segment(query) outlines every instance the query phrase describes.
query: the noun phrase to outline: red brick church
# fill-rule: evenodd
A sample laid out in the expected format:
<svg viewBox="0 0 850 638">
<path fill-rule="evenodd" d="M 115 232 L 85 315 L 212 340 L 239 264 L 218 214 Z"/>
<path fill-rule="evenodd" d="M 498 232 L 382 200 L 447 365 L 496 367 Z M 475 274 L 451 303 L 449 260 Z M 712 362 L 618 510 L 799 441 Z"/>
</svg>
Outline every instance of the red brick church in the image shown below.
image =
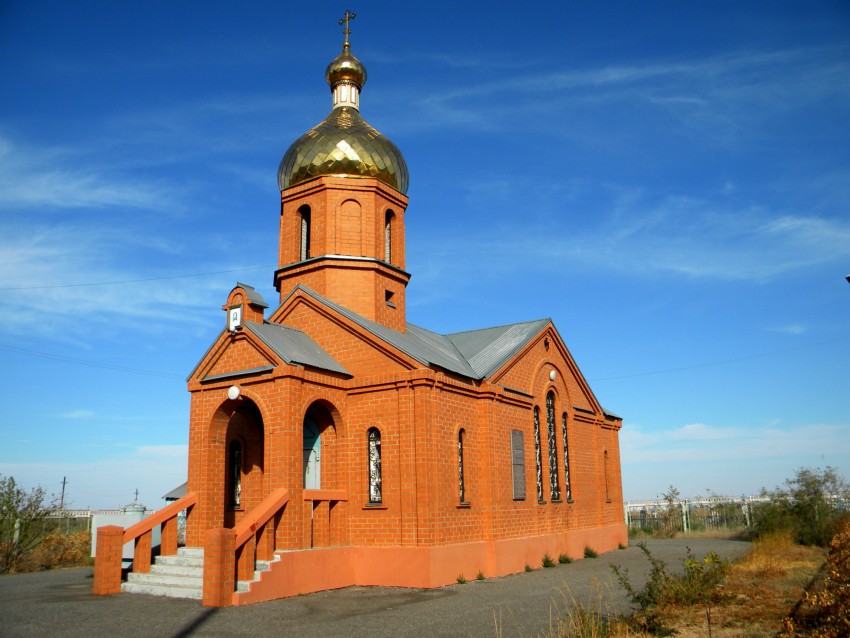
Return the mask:
<svg viewBox="0 0 850 638">
<path fill-rule="evenodd" d="M 227 324 L 188 378 L 191 402 L 187 496 L 130 529 L 100 528 L 94 593 L 115 593 L 121 586 L 113 551 L 128 540 L 137 543 L 133 574 L 151 575 L 150 526 L 162 524 L 162 544 L 157 562 L 192 556 L 201 581 L 193 583 L 206 605 L 246 604 L 314 591 L 356 585 L 438 587 L 480 574 L 490 578 L 541 566 L 543 555 L 581 557 L 587 546 L 601 553 L 628 543 L 623 514 L 618 433 L 623 421 L 600 406 L 550 318 L 445 335 L 406 322 L 405 216 L 409 173 L 399 148 L 360 117 L 360 94 L 367 77 L 365 67 L 350 51 L 347 24 L 343 50 L 326 69 L 334 104 L 329 116 L 290 145 L 280 164 L 279 264 L 273 279 L 281 301 L 274 311 L 250 285 L 238 283 L 223 304 Z M 188 510 L 184 548 L 176 548 L 176 512 Z"/>
</svg>

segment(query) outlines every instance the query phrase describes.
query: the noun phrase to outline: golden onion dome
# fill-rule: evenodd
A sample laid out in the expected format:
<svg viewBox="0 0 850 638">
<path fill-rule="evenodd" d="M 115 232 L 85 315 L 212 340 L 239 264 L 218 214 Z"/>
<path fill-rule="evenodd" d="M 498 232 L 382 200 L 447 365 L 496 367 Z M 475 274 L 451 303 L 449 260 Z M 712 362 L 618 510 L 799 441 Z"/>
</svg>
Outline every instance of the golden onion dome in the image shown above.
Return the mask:
<svg viewBox="0 0 850 638">
<path fill-rule="evenodd" d="M 342 53 L 338 56 L 328 65 L 325 75 L 328 85 L 333 89 L 338 83 L 353 83 L 361 90 L 366 81 L 367 75 L 365 66 L 350 51 L 350 44 L 345 42 Z"/>
<path fill-rule="evenodd" d="M 404 158 L 395 144 L 366 122 L 359 113 L 359 92 L 366 80 L 366 69 L 351 52 L 347 39 L 341 54 L 331 62 L 326 71 L 326 78 L 333 94 L 333 109 L 327 117 L 295 141 L 284 154 L 279 167 L 278 181 L 281 191 L 319 176 L 364 177 L 375 178 L 405 195 L 408 187 L 408 171 Z"/>
</svg>

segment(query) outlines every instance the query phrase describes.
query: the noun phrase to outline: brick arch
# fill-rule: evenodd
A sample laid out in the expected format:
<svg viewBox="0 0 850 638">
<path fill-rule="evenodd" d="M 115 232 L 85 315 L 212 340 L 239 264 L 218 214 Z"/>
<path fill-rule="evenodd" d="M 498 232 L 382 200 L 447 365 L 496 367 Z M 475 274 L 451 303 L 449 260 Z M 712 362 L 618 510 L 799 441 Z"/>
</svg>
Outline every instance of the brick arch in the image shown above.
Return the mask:
<svg viewBox="0 0 850 638">
<path fill-rule="evenodd" d="M 243 392 L 238 400 L 226 399 L 220 403 L 210 419 L 207 430 L 204 470 L 206 478 L 198 489 L 202 494 L 206 516 L 214 526 L 232 527 L 249 511 L 261 501 L 265 491 L 265 470 L 268 433 L 262 407 L 255 399 Z M 232 441 L 240 441 L 242 449 L 239 471 L 241 494 L 238 505 L 234 505 L 231 492 L 234 485 L 234 470 L 230 465 L 233 460 L 229 455 Z"/>
<path fill-rule="evenodd" d="M 345 481 L 344 468 L 342 467 L 343 457 L 340 440 L 343 420 L 340 412 L 332 402 L 323 398 L 311 400 L 302 412 L 301 435 L 303 440 L 304 427 L 308 419 L 312 421 L 318 429 L 321 451 L 321 489 L 340 489 L 344 487 Z M 303 462 L 307 462 L 306 457 Z"/>
<path fill-rule="evenodd" d="M 210 420 L 207 430 L 207 440 L 212 444 L 218 443 L 227 428 L 227 424 L 233 414 L 236 410 L 243 402 L 247 401 L 256 406 L 264 423 L 267 421 L 266 416 L 269 412 L 262 398 L 248 388 L 239 387 L 239 398 L 234 401 L 226 398 L 219 404 Z M 269 447 L 268 432 L 264 433 L 263 446 Z M 264 432 L 268 428 L 263 428 Z"/>
<path fill-rule="evenodd" d="M 565 406 L 570 403 L 570 392 L 562 366 L 547 357 L 543 357 L 534 365 L 529 392 L 534 396 L 534 404 L 543 408 L 545 404 L 545 397 L 550 390 L 555 393 L 556 403 Z M 556 370 L 557 377 L 553 382 L 549 377 L 550 370 Z"/>
</svg>

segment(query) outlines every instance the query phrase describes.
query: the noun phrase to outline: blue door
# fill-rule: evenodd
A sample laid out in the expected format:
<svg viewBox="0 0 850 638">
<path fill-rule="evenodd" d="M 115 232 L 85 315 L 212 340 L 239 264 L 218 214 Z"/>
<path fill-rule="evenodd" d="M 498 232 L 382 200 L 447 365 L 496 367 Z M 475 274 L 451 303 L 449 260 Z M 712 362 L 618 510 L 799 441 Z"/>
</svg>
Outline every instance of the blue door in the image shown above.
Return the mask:
<svg viewBox="0 0 850 638">
<path fill-rule="evenodd" d="M 320 475 L 321 440 L 318 428 L 313 420 L 309 417 L 305 417 L 303 429 L 303 439 L 304 437 L 303 452 L 304 489 L 320 489 L 321 484 Z"/>
</svg>

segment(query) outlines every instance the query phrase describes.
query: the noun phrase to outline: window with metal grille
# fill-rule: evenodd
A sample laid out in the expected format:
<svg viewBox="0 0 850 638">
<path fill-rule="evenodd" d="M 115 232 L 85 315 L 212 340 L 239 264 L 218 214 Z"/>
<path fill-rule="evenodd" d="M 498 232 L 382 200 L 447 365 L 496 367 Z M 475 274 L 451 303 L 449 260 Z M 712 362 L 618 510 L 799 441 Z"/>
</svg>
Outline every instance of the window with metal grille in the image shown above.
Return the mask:
<svg viewBox="0 0 850 638">
<path fill-rule="evenodd" d="M 543 503 L 544 499 L 542 472 L 542 455 L 540 435 L 539 407 L 535 407 L 533 412 L 534 428 L 535 459 L 536 463 L 536 478 L 537 496 L 538 502 Z"/>
<path fill-rule="evenodd" d="M 241 441 L 237 440 L 230 441 L 228 452 L 229 496 L 229 506 L 235 508 L 239 508 L 241 504 L 242 474 L 242 446 Z"/>
<path fill-rule="evenodd" d="M 565 494 L 567 501 L 572 501 L 571 481 L 570 472 L 569 451 L 567 427 L 567 414 L 565 411 L 562 415 L 562 430 L 563 444 L 564 462 Z"/>
<path fill-rule="evenodd" d="M 465 488 L 464 465 L 464 446 L 465 430 L 461 428 L 458 433 L 458 478 L 459 500 L 460 504 L 467 504 Z"/>
<path fill-rule="evenodd" d="M 560 491 L 556 440 L 555 409 L 555 398 L 553 392 L 549 392 L 546 397 L 547 419 L 547 436 L 549 468 L 550 497 L 554 502 L 561 499 Z"/>
<path fill-rule="evenodd" d="M 370 428 L 367 433 L 368 449 L 368 470 L 369 492 L 369 504 L 378 504 L 382 503 L 382 479 L 381 456 L 381 436 L 380 431 L 376 428 Z"/>
</svg>

